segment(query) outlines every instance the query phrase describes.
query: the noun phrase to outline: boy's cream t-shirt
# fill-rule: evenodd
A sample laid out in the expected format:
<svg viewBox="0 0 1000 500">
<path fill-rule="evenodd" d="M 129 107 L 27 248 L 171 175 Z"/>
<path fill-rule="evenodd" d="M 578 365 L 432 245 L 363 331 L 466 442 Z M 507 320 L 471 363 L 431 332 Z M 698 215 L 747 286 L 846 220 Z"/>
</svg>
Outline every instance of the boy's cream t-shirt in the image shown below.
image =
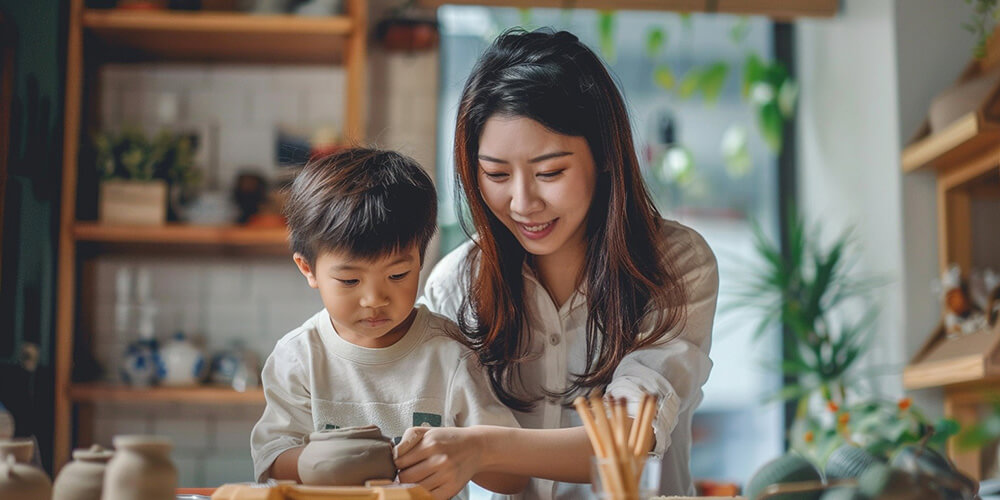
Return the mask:
<svg viewBox="0 0 1000 500">
<path fill-rule="evenodd" d="M 251 451 L 257 481 L 267 480 L 269 467 L 283 451 L 306 444 L 308 435 L 317 430 L 374 424 L 396 442 L 410 426 L 468 426 L 480 424 L 519 427 L 511 411 L 494 396 L 483 369 L 471 351 L 449 336 L 447 331 L 457 331 L 457 325 L 419 305 L 416 316 L 407 334 L 394 345 L 384 348 L 365 348 L 346 342 L 336 332 L 325 309 L 279 340 L 264 366 L 261 377 L 267 406 L 251 434 Z"/>
</svg>

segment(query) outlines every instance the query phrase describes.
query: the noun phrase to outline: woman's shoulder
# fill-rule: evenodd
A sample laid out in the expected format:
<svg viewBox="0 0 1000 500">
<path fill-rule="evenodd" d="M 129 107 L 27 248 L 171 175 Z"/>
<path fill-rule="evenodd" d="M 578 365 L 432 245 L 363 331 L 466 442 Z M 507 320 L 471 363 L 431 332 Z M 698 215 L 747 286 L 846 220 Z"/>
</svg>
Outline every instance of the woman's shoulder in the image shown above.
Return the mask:
<svg viewBox="0 0 1000 500">
<path fill-rule="evenodd" d="M 467 258 L 475 246 L 471 240 L 465 242 L 447 254 L 435 264 L 425 283 L 422 296 L 417 302 L 425 305 L 433 312 L 444 315 L 452 320 L 456 319 L 458 310 L 465 295 L 469 284 L 469 273 L 471 268 Z"/>
<path fill-rule="evenodd" d="M 453 288 L 457 288 L 468 281 L 468 276 L 470 268 L 468 260 L 469 254 L 473 251 L 474 243 L 470 240 L 464 242 L 437 261 L 428 277 L 425 287 L 432 287 L 437 288 L 444 287 L 449 289 Z"/>
<path fill-rule="evenodd" d="M 679 222 L 667 219 L 660 219 L 659 223 L 660 229 L 659 247 L 664 261 L 671 263 L 680 275 L 695 279 L 707 276 L 718 276 L 718 266 L 715 255 L 711 248 L 703 236 L 694 229 Z"/>
</svg>

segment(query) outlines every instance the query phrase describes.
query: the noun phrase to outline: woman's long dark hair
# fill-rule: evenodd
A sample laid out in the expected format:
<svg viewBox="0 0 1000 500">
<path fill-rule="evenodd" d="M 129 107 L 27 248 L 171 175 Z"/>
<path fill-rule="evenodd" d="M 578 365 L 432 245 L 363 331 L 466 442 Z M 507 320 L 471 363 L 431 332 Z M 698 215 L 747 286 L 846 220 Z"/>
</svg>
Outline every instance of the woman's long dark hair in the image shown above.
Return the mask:
<svg viewBox="0 0 1000 500">
<path fill-rule="evenodd" d="M 528 411 L 542 394 L 537 388 L 524 388 L 519 368 L 529 355 L 530 333 L 526 319 L 522 268 L 527 252 L 487 206 L 480 194 L 478 148 L 485 122 L 494 115 L 527 117 L 560 134 L 585 138 L 594 157 L 598 173 L 594 196 L 586 221 L 586 264 L 579 282 L 586 288 L 587 313 L 587 372 L 573 375 L 572 386 L 558 394 L 565 397 L 580 390 L 606 386 L 624 355 L 665 339 L 669 331 L 684 322 L 686 293 L 677 273 L 659 251 L 659 215 L 641 178 L 627 111 L 616 84 L 598 57 L 571 33 L 542 30 L 530 32 L 518 29 L 505 32 L 484 52 L 465 84 L 458 113 L 455 140 L 456 180 L 460 188 L 459 204 L 468 201 L 472 224 L 464 217 L 461 224 L 468 235 L 477 234 L 475 247 L 466 262 L 471 272 L 470 289 L 458 315 L 460 327 L 487 370 L 495 393 L 507 406 Z M 640 328 L 651 328 L 650 335 L 640 336 Z"/>
</svg>

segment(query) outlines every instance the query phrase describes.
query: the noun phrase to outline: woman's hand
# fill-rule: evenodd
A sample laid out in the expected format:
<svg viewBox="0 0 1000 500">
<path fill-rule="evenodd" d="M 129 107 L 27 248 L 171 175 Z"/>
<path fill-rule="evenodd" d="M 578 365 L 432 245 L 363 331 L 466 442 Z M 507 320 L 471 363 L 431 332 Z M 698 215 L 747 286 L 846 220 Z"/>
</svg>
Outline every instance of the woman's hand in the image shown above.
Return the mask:
<svg viewBox="0 0 1000 500">
<path fill-rule="evenodd" d="M 422 427 L 411 427 L 405 432 L 400 442 L 395 448 L 395 462 L 399 471 L 399 482 L 419 484 L 429 491 L 435 499 L 446 500 L 459 493 L 465 486 L 480 470 L 483 450 L 474 428 L 464 428 L 446 427 L 442 428 Z"/>
</svg>

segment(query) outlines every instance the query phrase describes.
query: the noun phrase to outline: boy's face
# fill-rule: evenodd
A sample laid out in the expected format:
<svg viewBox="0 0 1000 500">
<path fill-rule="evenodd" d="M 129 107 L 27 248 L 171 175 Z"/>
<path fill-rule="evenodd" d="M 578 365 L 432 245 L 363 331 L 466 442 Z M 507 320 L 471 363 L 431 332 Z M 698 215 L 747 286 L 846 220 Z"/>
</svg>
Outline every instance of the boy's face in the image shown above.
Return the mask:
<svg viewBox="0 0 1000 500">
<path fill-rule="evenodd" d="M 372 260 L 359 259 L 345 252 L 321 252 L 317 257 L 313 268 L 299 252 L 294 255 L 294 260 L 312 288 L 318 289 L 323 303 L 330 316 L 335 329 L 343 339 L 361 347 L 375 348 L 388 347 L 403 337 L 409 327 L 417 292 L 421 264 L 419 249 L 415 245 L 410 249 Z"/>
</svg>

